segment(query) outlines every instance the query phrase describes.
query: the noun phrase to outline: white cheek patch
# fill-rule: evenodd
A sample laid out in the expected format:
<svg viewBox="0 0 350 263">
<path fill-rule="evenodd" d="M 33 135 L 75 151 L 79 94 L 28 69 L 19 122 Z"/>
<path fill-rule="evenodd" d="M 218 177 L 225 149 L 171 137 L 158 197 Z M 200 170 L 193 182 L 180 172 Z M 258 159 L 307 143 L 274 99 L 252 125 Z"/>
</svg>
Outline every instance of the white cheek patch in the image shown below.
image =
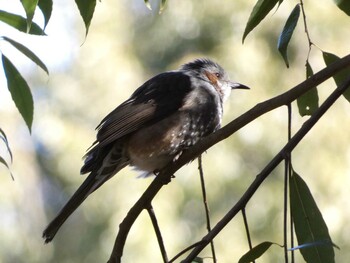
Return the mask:
<svg viewBox="0 0 350 263">
<path fill-rule="evenodd" d="M 230 83 L 225 82 L 221 83 L 223 82 L 218 82 L 218 87 L 220 88 L 222 96 L 222 100 L 225 101 L 226 101 L 230 94 L 232 89 L 230 85 L 228 84 Z"/>
</svg>

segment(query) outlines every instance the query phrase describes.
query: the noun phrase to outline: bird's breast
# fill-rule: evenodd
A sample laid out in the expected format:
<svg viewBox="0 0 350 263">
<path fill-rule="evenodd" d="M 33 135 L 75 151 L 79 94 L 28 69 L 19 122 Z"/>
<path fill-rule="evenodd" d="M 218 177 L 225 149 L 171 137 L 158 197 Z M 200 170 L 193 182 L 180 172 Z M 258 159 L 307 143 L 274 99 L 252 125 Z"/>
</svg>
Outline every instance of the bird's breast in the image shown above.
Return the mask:
<svg viewBox="0 0 350 263">
<path fill-rule="evenodd" d="M 220 124 L 218 113 L 212 112 L 204 112 L 205 116 L 200 112 L 196 112 L 185 110 L 179 111 L 158 122 L 140 129 L 131 135 L 126 146 L 126 152 L 130 160 L 130 164 L 143 171 L 151 172 L 164 167 L 179 156 L 183 150 L 195 144 L 202 137 L 214 131 Z"/>
</svg>

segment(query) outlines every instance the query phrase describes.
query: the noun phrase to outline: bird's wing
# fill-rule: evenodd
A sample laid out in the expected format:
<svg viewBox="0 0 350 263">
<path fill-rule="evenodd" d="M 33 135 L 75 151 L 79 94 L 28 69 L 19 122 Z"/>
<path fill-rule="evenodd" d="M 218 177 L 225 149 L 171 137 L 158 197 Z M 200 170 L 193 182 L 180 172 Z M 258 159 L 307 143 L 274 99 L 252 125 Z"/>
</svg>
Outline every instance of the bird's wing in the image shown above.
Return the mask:
<svg viewBox="0 0 350 263">
<path fill-rule="evenodd" d="M 181 72 L 174 71 L 160 74 L 149 80 L 136 90 L 129 99 L 115 109 L 103 119 L 97 128 L 98 130 L 96 143 L 101 147 L 106 145 L 126 135 L 131 133 L 144 126 L 152 124 L 170 115 L 180 108 L 182 105 L 184 97 L 190 92 L 191 88 L 190 78 Z"/>
</svg>

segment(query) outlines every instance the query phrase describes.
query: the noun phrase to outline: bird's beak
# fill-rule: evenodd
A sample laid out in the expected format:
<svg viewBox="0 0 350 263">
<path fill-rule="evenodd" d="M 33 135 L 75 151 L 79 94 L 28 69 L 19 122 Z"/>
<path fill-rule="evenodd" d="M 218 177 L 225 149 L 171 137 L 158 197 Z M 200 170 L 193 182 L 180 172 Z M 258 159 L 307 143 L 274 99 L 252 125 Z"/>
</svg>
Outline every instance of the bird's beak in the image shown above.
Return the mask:
<svg viewBox="0 0 350 263">
<path fill-rule="evenodd" d="M 249 87 L 239 83 L 230 83 L 231 89 L 250 89 Z"/>
</svg>

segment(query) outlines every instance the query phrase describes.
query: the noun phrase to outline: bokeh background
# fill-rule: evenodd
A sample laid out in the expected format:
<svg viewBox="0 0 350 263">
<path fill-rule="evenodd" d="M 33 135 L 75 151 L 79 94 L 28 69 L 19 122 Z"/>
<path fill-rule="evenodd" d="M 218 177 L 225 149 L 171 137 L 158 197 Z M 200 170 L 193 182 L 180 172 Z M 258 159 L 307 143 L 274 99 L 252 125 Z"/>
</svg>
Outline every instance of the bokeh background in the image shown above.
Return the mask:
<svg viewBox="0 0 350 263">
<path fill-rule="evenodd" d="M 28 81 L 34 95 L 35 111 L 33 129 L 30 135 L 7 90 L 4 75 L 0 72 L 0 125 L 7 135 L 15 159 L 10 168 L 16 180 L 11 180 L 8 170 L 0 165 L 0 262 L 15 262 L 106 262 L 110 254 L 119 225 L 129 209 L 148 186 L 153 178 L 137 179 L 138 172 L 127 167 L 94 194 L 70 217 L 51 244 L 44 245 L 41 236 L 42 231 L 84 179 L 79 173 L 84 153 L 95 138 L 95 128 L 102 118 L 124 100 L 147 79 L 160 72 L 177 68 L 182 64 L 196 57 L 209 57 L 219 62 L 229 73 L 232 79 L 250 86 L 251 91 L 234 91 L 225 106 L 225 124 L 258 103 L 287 90 L 305 79 L 305 60 L 309 49 L 301 19 L 289 47 L 291 67 L 287 69 L 276 49 L 278 35 L 297 1 L 285 1 L 276 13 L 269 14 L 267 19 L 242 42 L 242 34 L 255 1 L 206 1 L 168 0 L 165 10 L 161 15 L 147 9 L 142 0 L 98 1 L 88 36 L 85 39 L 85 28 L 74 1 L 54 1 L 53 14 L 44 37 L 26 36 L 0 23 L 0 34 L 14 38 L 29 47 L 43 60 L 50 70 L 49 77 L 27 59 L 1 40 L 0 48 L 16 65 Z M 308 184 L 328 225 L 333 240 L 342 250 L 336 250 L 336 262 L 346 262 L 350 257 L 350 214 L 349 210 L 350 162 L 349 133 L 350 104 L 341 97 L 297 147 L 293 154 L 293 166 Z M 263 116 L 212 148 L 203 157 L 208 199 L 214 225 L 234 204 L 259 172 L 287 141 L 287 109 L 283 107 Z M 201 238 L 207 232 L 196 160 L 181 169 L 171 183 L 162 189 L 154 201 L 154 206 L 170 257 Z M 254 245 L 267 240 L 282 244 L 283 190 L 283 166 L 277 168 L 258 191 L 246 208 Z M 323 49 L 341 57 L 349 53 L 350 19 L 329 0 L 313 1 L 305 3 L 310 34 L 313 42 Z M 147 212 L 143 213 L 131 230 L 125 250 L 122 262 L 162 262 L 158 246 Z M 236 262 L 248 249 L 242 218 L 239 214 L 215 240 L 219 262 Z M 258 262 L 283 262 L 283 250 L 277 246 L 272 248 Z M 20 2 L 0 0 L 0 9 L 24 15 Z M 320 50 L 314 46 L 309 59 L 315 72 L 324 67 Z M 336 86 L 332 79 L 318 87 L 321 103 Z M 293 131 L 297 130 L 307 118 L 300 117 L 293 103 Z M 43 26 L 43 16 L 37 11 L 34 21 Z M 1 156 L 9 159 L 4 145 L 0 145 Z M 207 248 L 201 253 L 201 257 L 211 257 Z M 157 10 L 157 1 L 150 2 Z"/>
</svg>

